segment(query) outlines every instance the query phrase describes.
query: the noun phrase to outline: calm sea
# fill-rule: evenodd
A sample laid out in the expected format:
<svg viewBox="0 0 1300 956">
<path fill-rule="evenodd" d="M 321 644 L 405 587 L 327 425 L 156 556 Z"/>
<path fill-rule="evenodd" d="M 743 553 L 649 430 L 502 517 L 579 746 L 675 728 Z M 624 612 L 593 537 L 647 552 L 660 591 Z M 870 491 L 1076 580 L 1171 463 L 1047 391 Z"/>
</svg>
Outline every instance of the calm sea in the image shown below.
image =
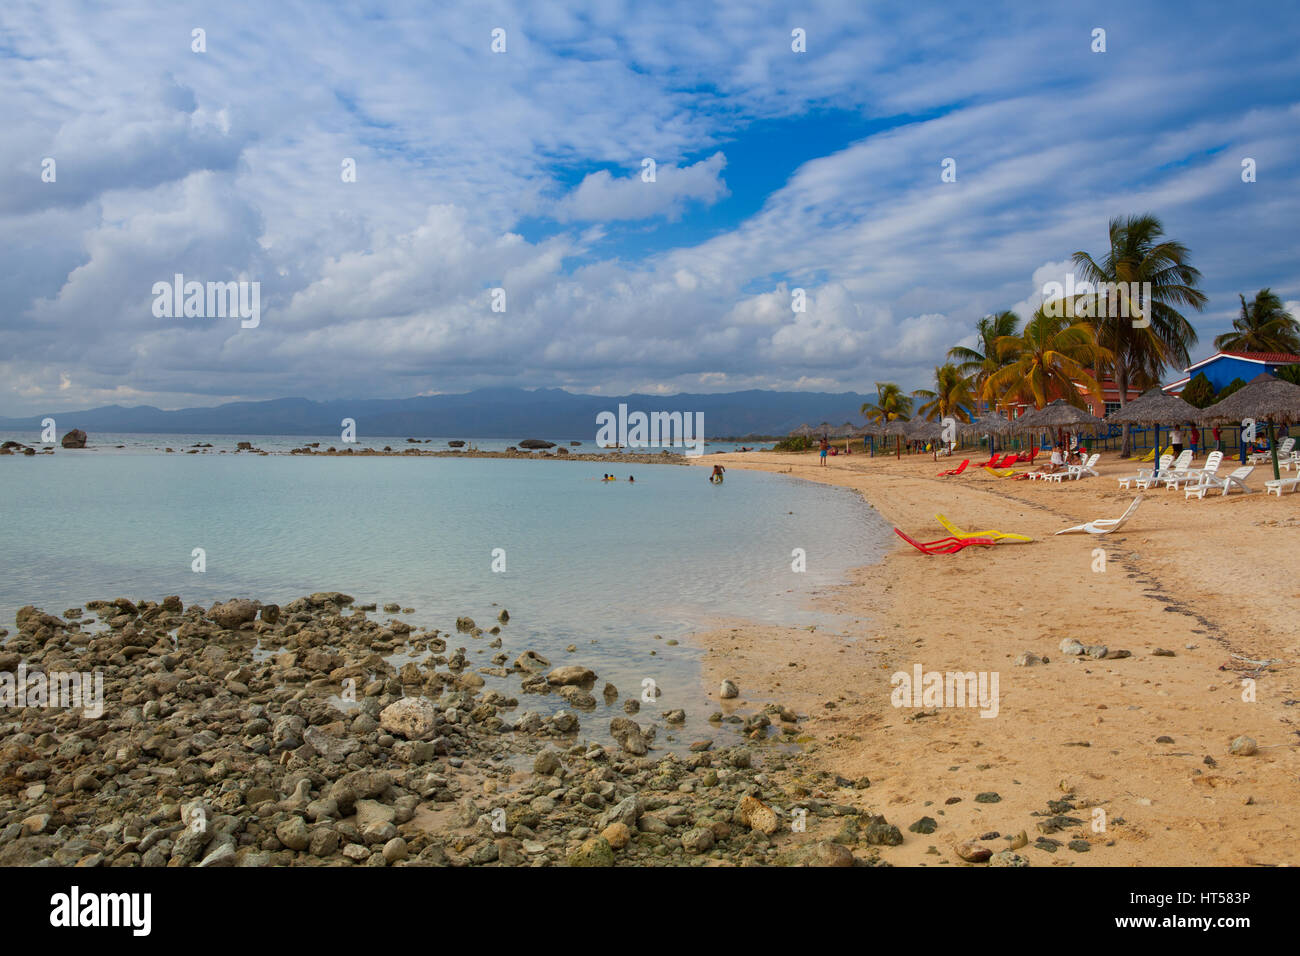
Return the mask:
<svg viewBox="0 0 1300 956">
<path fill-rule="evenodd" d="M 222 454 L 159 454 L 138 443 L 133 454 L 59 450 L 51 456 L 0 458 L 0 627 L 12 627 L 16 608 L 31 603 L 55 614 L 97 598 L 158 599 L 176 593 L 189 605 L 242 596 L 280 604 L 318 590 L 344 590 L 360 602 L 397 603 L 415 612 L 400 617 L 415 626 L 451 630 L 461 614 L 489 627 L 503 606 L 512 616 L 502 636 L 510 659 L 531 648 L 556 663 L 582 663 L 610 681 L 627 695 L 652 678 L 664 693 L 654 711 L 683 707 L 696 719 L 702 715 L 697 653 L 688 642 L 667 644 L 697 630 L 735 620 L 835 628 L 807 607 L 811 590 L 843 580 L 847 568 L 874 562 L 887 546 L 889 527 L 854 493 L 771 474 L 731 470 L 724 485 L 712 485 L 703 469 L 669 465 L 608 467 L 602 463 L 420 458 L 316 458 Z M 559 698 L 519 694 L 517 681 L 489 682 L 543 713 L 563 706 Z M 450 647 L 467 646 L 474 665 L 488 664 L 487 642 L 452 633 Z M 158 436 L 177 449 L 212 437 Z M 806 551 L 806 574 L 791 571 L 795 548 Z M 615 714 L 600 704 L 591 736 Z M 195 548 L 205 551 L 206 571 L 192 571 Z M 685 734 L 694 740 L 708 731 L 693 719 Z M 605 470 L 615 470 L 619 482 L 599 481 Z M 279 439 L 292 448 L 304 439 Z"/>
</svg>

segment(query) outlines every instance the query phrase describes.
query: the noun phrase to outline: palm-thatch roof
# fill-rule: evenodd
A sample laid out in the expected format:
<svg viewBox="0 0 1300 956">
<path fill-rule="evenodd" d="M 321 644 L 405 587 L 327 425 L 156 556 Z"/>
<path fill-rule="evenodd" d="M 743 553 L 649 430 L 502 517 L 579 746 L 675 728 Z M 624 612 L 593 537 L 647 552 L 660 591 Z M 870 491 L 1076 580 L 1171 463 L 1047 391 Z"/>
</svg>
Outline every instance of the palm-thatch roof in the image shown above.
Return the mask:
<svg viewBox="0 0 1300 956">
<path fill-rule="evenodd" d="M 1106 422 L 1110 424 L 1132 424 L 1146 426 L 1174 425 L 1186 422 L 1199 423 L 1202 419 L 1203 412 L 1177 396 L 1169 395 L 1156 386 L 1144 393 L 1138 398 L 1122 406 L 1106 417 Z"/>
<path fill-rule="evenodd" d="M 847 421 L 834 429 L 832 433 L 832 437 L 843 438 L 847 438 L 852 437 L 855 430 L 855 426 L 851 422 Z"/>
<path fill-rule="evenodd" d="M 1073 431 L 1096 431 L 1107 430 L 1107 423 L 1088 412 L 1061 399 L 1057 399 L 1041 409 L 1031 411 L 1015 421 L 1013 427 L 1025 430 L 1048 429 L 1065 429 Z"/>
<path fill-rule="evenodd" d="M 804 423 L 789 432 L 789 437 L 809 437 L 814 434 L 814 430 L 811 425 Z"/>
<path fill-rule="evenodd" d="M 1012 424 L 1003 416 L 991 413 L 969 422 L 959 422 L 957 428 L 959 435 L 986 435 L 990 434 L 1001 435 L 1011 430 Z"/>
<path fill-rule="evenodd" d="M 941 437 L 944 427 L 941 421 L 930 421 L 923 419 L 916 419 L 908 423 L 908 428 L 904 436 L 914 440 L 933 440 Z"/>
<path fill-rule="evenodd" d="M 894 436 L 909 437 L 909 422 L 897 419 L 884 423 L 880 428 L 880 434 L 886 436 L 892 437 Z"/>
<path fill-rule="evenodd" d="M 1252 419 L 1282 425 L 1289 425 L 1300 421 L 1300 387 L 1262 372 L 1245 386 L 1221 401 L 1201 411 L 1202 421 L 1208 424 L 1239 423 L 1247 419 Z"/>
<path fill-rule="evenodd" d="M 814 427 L 814 434 L 821 436 L 829 436 L 834 431 L 834 427 L 828 422 L 825 421 Z"/>
</svg>

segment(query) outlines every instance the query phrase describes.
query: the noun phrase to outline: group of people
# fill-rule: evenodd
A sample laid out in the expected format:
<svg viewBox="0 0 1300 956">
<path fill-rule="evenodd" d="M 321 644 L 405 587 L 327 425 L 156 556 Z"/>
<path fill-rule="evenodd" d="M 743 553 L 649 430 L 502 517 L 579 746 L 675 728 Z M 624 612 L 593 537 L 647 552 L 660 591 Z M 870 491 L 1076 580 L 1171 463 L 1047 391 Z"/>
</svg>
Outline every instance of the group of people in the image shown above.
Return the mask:
<svg viewBox="0 0 1300 956">
<path fill-rule="evenodd" d="M 1034 470 L 1014 476 L 1018 478 L 1026 478 L 1030 473 L 1047 474 L 1052 474 L 1064 471 L 1070 467 L 1084 464 L 1088 454 L 1088 449 L 1082 444 L 1078 444 L 1072 449 L 1060 444 L 1053 446 L 1049 446 L 1050 454 L 1048 461 Z"/>
<path fill-rule="evenodd" d="M 602 481 L 616 481 L 618 480 L 615 475 L 609 474 L 603 474 Z M 630 484 L 635 482 L 634 476 L 629 475 L 627 480 Z"/>
</svg>

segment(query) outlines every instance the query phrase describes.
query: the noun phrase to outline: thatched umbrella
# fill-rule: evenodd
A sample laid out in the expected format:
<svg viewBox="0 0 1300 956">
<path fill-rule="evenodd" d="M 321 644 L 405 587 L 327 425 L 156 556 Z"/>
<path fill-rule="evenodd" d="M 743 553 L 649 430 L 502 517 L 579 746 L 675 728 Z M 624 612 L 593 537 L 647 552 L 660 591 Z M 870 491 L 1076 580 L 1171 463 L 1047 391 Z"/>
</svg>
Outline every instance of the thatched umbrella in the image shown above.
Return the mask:
<svg viewBox="0 0 1300 956">
<path fill-rule="evenodd" d="M 1161 424 L 1175 425 L 1184 422 L 1199 423 L 1202 419 L 1202 412 L 1179 397 L 1169 395 L 1156 386 L 1142 394 L 1139 398 L 1122 406 L 1107 416 L 1106 422 L 1110 424 L 1132 424 L 1154 426 L 1156 456 L 1153 474 L 1158 476 L 1160 444 L 1159 434 Z"/>
<path fill-rule="evenodd" d="M 855 438 L 871 438 L 870 449 L 872 456 L 874 456 L 874 439 L 883 435 L 883 425 L 879 423 L 870 421 L 865 424 L 854 429 L 851 437 Z"/>
<path fill-rule="evenodd" d="M 901 459 L 901 439 L 909 436 L 909 422 L 896 419 L 885 423 L 881 428 L 880 435 L 888 437 L 896 437 L 896 457 Z"/>
<path fill-rule="evenodd" d="M 810 437 L 814 434 L 814 430 L 812 426 L 804 423 L 789 432 L 789 437 Z"/>
<path fill-rule="evenodd" d="M 834 429 L 832 437 L 841 438 L 847 438 L 852 437 L 855 427 L 851 422 L 847 421 Z"/>
<path fill-rule="evenodd" d="M 975 435 L 988 435 L 990 440 L 989 445 L 990 455 L 994 449 L 993 437 L 1007 434 L 1011 429 L 1011 422 L 1002 416 L 995 413 L 989 413 L 970 422 L 959 422 L 957 428 L 958 434 L 962 436 Z"/>
<path fill-rule="evenodd" d="M 834 430 L 834 426 L 825 421 L 814 428 L 814 434 L 825 437 L 829 437 Z"/>
<path fill-rule="evenodd" d="M 934 421 L 922 419 L 915 419 L 908 423 L 907 437 L 912 440 L 919 441 L 936 441 L 942 437 L 944 427 L 941 421 Z M 934 457 L 937 461 L 937 446 L 936 444 Z"/>
<path fill-rule="evenodd" d="M 1095 434 L 1108 428 L 1106 423 L 1085 410 L 1073 405 L 1062 399 L 1058 399 L 1039 409 L 1033 410 L 1015 420 L 1013 427 L 1033 432 L 1065 429 L 1088 432 Z"/>
<path fill-rule="evenodd" d="M 1290 425 L 1300 421 L 1300 387 L 1262 372 L 1245 386 L 1223 400 L 1201 411 L 1202 421 L 1209 424 L 1222 424 L 1261 420 L 1266 421 L 1275 479 L 1280 479 L 1274 430 L 1274 425 Z"/>
</svg>

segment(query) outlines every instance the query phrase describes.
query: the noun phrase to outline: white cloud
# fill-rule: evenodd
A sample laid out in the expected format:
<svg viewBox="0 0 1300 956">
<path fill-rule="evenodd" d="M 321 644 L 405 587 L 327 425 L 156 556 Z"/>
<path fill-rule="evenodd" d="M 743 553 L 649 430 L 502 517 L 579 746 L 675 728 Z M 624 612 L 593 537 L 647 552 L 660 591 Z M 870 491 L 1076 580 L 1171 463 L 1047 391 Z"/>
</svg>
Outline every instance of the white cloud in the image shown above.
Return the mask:
<svg viewBox="0 0 1300 956">
<path fill-rule="evenodd" d="M 692 165 L 680 168 L 655 164 L 653 181 L 648 181 L 651 167 L 647 166 L 627 177 L 616 178 L 604 169 L 588 175 L 575 189 L 556 204 L 554 215 L 559 222 L 584 221 L 640 220 L 661 216 L 671 221 L 678 219 L 687 205 L 694 202 L 710 205 L 729 194 L 721 175 L 726 163 L 725 155 L 719 152 Z"/>
</svg>

